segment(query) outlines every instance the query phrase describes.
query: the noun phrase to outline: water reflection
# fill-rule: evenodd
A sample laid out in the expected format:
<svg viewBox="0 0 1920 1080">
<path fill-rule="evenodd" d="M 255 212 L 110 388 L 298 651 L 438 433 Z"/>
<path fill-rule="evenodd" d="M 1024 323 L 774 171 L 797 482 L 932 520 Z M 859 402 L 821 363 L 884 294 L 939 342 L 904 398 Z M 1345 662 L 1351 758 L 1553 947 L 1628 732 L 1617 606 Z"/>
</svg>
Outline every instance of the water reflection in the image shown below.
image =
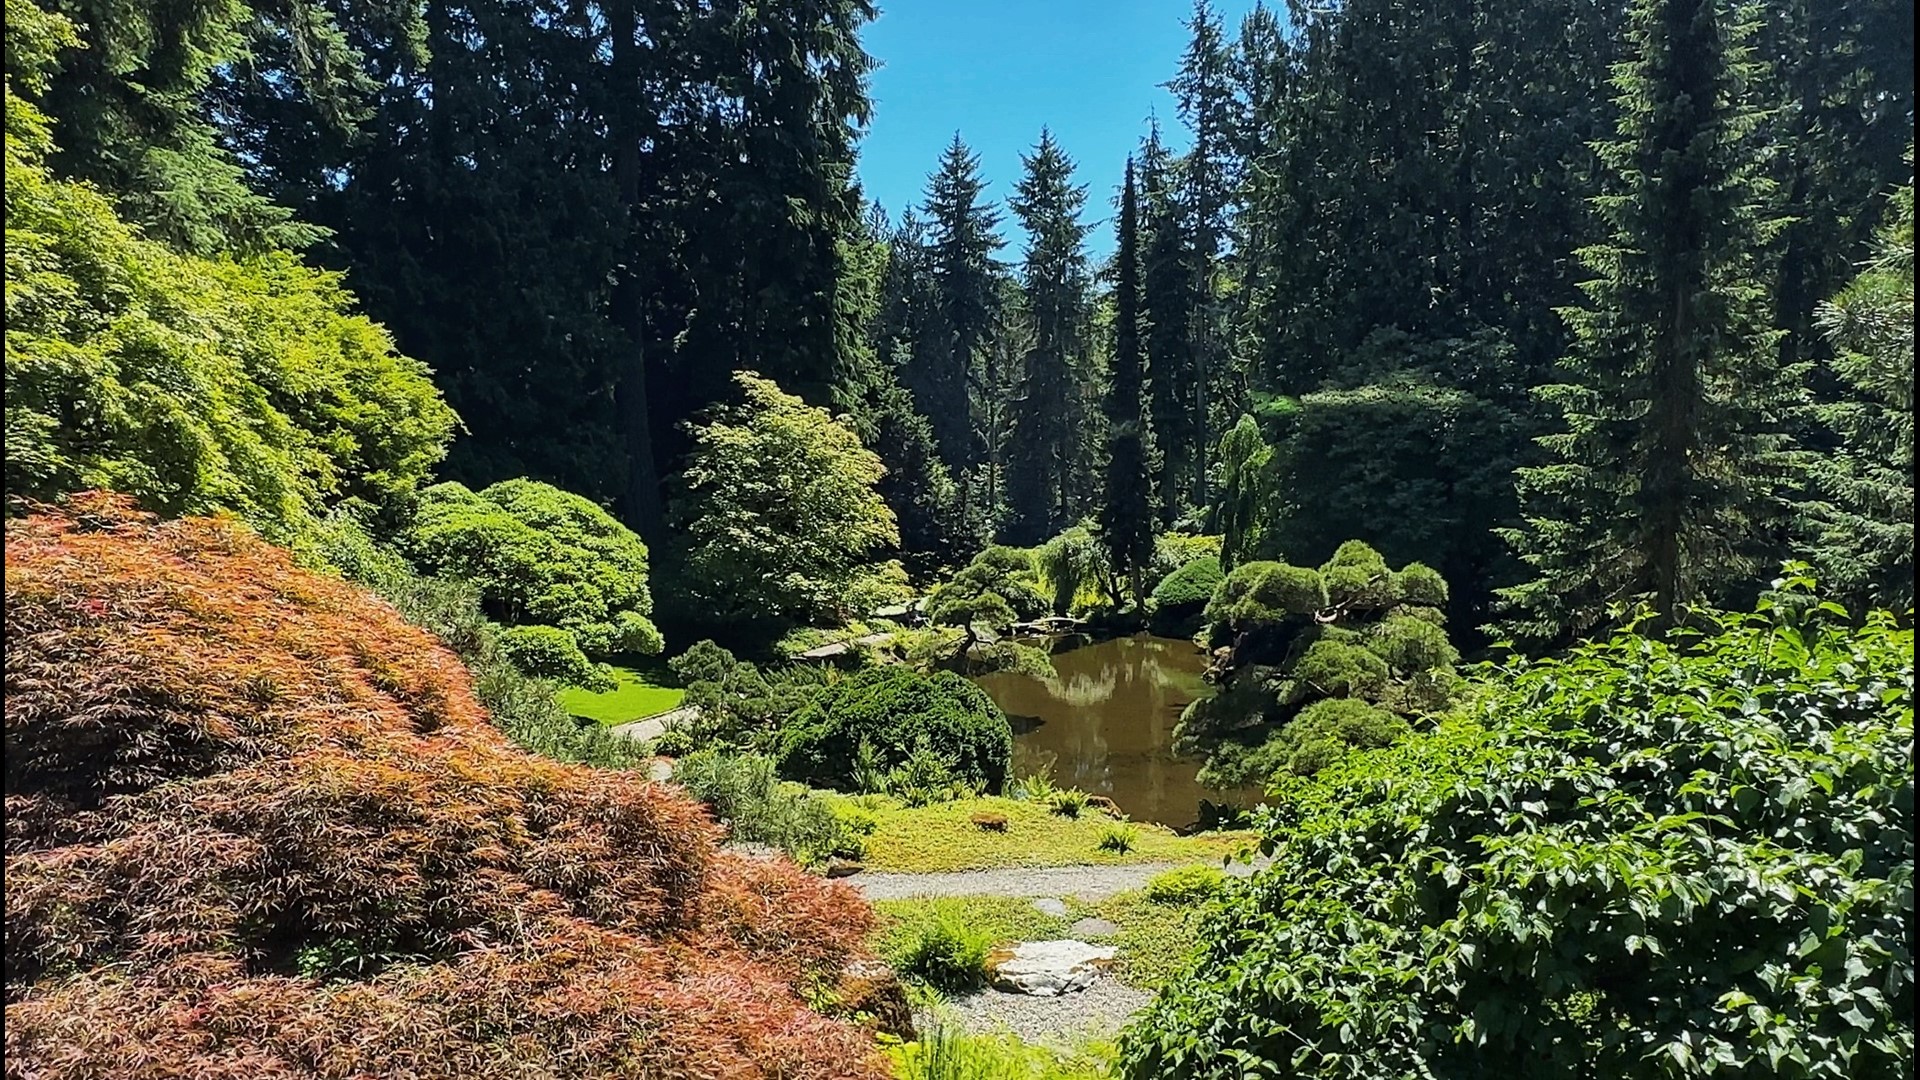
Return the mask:
<svg viewBox="0 0 1920 1080">
<path fill-rule="evenodd" d="M 1190 641 L 1141 635 L 1071 649 L 1053 654 L 1054 677 L 1044 679 L 1010 673 L 995 673 L 976 680 L 1015 722 L 1014 775 L 1046 772 L 1055 783 L 1109 796 L 1133 818 L 1178 826 L 1193 824 L 1201 798 L 1227 802 L 1227 796 L 1197 784 L 1198 763 L 1176 757 L 1171 750 L 1173 729 L 1185 704 L 1209 691 L 1203 677 L 1206 659 Z"/>
</svg>

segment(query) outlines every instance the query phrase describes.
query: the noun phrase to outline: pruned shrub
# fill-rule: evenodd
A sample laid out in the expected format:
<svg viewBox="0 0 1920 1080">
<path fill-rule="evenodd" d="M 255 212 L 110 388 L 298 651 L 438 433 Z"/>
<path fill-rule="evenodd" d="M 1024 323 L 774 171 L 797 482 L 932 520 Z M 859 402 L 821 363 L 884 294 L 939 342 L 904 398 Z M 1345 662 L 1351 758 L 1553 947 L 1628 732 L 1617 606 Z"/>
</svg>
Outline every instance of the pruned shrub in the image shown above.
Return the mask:
<svg viewBox="0 0 1920 1080">
<path fill-rule="evenodd" d="M 1327 585 L 1318 571 L 1276 562 L 1257 561 L 1239 565 L 1216 589 L 1205 609 L 1206 620 L 1237 631 L 1260 624 L 1276 622 L 1287 617 L 1308 615 L 1326 608 L 1329 603 Z"/>
<path fill-rule="evenodd" d="M 1209 918 L 1197 968 L 1142 1016 L 1124 1039 L 1121 1074 L 1139 1080 L 1236 1080 L 1253 1072 L 1273 1077 L 1605 1077 L 1629 1080 L 1794 1076 L 1831 1079 L 1902 1076 L 1913 1065 L 1913 630 L 1885 611 L 1855 626 L 1815 604 L 1777 603 L 1760 615 L 1715 614 L 1720 630 L 1661 641 L 1626 632 L 1557 660 L 1509 664 L 1477 696 L 1474 716 L 1381 750 L 1350 755 L 1312 778 L 1283 781 L 1262 823 L 1274 861 Z"/>
<path fill-rule="evenodd" d="M 1410 615 L 1391 615 L 1366 630 L 1365 648 L 1380 658 L 1394 671 L 1403 673 L 1422 672 L 1451 666 L 1459 660 L 1459 654 L 1441 627 L 1429 621 Z"/>
<path fill-rule="evenodd" d="M 1005 716 L 983 690 L 950 671 L 924 674 L 897 665 L 860 671 L 833 685 L 820 698 L 794 715 L 781 736 L 779 765 L 782 775 L 817 786 L 848 790 L 854 788 L 853 766 L 860 743 L 867 743 L 877 764 L 890 770 L 906 764 L 916 748 L 924 748 L 961 782 L 997 793 L 1004 786 L 1011 756 L 1012 730 Z"/>
<path fill-rule="evenodd" d="M 557 627 L 534 625 L 503 628 L 499 633 L 499 647 L 506 659 L 528 676 L 574 685 L 598 692 L 610 691 L 617 686 L 615 680 L 587 657 L 580 649 L 574 635 Z"/>
<path fill-rule="evenodd" d="M 480 590 L 491 616 L 510 626 L 543 626 L 562 630 L 583 654 L 599 658 L 625 653 L 660 653 L 663 640 L 650 620 L 652 600 L 648 587 L 648 551 L 639 537 L 590 500 L 543 483 L 522 478 L 499 482 L 476 493 L 457 483 L 440 483 L 421 492 L 417 517 L 404 539 L 408 552 L 430 573 L 472 581 Z"/>
<path fill-rule="evenodd" d="M 1385 685 L 1389 674 L 1386 662 L 1358 643 L 1327 636 L 1313 642 L 1287 673 L 1294 687 L 1286 697 L 1289 703 L 1327 697 L 1357 697 L 1373 694 Z"/>
<path fill-rule="evenodd" d="M 872 915 L 851 888 L 807 877 L 789 862 L 752 863 L 719 854 L 699 804 L 636 773 L 544 761 L 514 749 L 488 721 L 458 657 L 358 586 L 309 571 L 232 520 L 154 521 L 110 497 L 9 521 L 6 532 L 6 1051 L 9 1073 L 36 1076 L 296 1077 L 316 1075 L 454 1077 L 884 1077 L 869 1035 L 808 1008 L 808 996 L 862 956 Z"/>
<path fill-rule="evenodd" d="M 1394 575 L 1395 587 L 1402 603 L 1436 609 L 1444 607 L 1450 597 L 1446 582 L 1436 570 L 1422 563 L 1415 562 L 1408 564 Z"/>
</svg>

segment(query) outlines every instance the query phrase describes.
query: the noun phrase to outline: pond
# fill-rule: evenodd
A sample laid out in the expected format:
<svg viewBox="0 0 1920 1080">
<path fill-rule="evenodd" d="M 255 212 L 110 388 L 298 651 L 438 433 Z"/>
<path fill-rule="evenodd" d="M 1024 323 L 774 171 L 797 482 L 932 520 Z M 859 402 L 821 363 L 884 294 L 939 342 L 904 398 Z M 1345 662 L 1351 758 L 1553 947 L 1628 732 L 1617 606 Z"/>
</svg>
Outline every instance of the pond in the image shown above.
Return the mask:
<svg viewBox="0 0 1920 1080">
<path fill-rule="evenodd" d="M 1182 828 L 1198 821 L 1200 800 L 1250 805 L 1250 792 L 1224 793 L 1201 786 L 1196 779 L 1199 762 L 1176 756 L 1172 750 L 1173 731 L 1185 705 L 1212 690 L 1202 677 L 1207 660 L 1192 641 L 1143 634 L 1080 646 L 1051 656 L 1057 675 L 1049 680 L 1005 672 L 979 676 L 975 680 L 1008 715 L 1014 729 L 1013 777 L 1045 772 L 1055 784 L 1109 797 L 1131 818 Z"/>
</svg>

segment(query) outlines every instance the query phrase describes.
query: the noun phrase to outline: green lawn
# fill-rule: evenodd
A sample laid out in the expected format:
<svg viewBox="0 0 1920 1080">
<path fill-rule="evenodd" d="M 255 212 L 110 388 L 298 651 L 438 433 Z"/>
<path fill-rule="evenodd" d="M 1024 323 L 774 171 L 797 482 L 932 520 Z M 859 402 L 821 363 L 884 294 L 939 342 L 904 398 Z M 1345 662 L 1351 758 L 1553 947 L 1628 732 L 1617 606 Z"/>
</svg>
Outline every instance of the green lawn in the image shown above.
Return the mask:
<svg viewBox="0 0 1920 1080">
<path fill-rule="evenodd" d="M 875 832 L 866 839 L 866 868 L 878 871 L 930 872 L 993 868 L 1160 862 L 1213 863 L 1258 839 L 1250 832 L 1220 832 L 1181 837 L 1163 826 L 1137 822 L 1134 848 L 1123 853 L 1101 849 L 1098 840 L 1112 819 L 1091 809 L 1074 818 L 1061 817 L 1038 803 L 995 797 L 984 797 L 909 809 L 890 799 L 883 801 Z M 969 819 L 977 812 L 998 813 L 1008 820 L 1004 831 L 985 831 Z"/>
<path fill-rule="evenodd" d="M 594 693 L 577 688 L 564 689 L 559 695 L 562 705 L 574 715 L 608 725 L 622 724 L 671 710 L 679 705 L 684 695 L 683 689 L 668 685 L 672 677 L 663 669 L 651 670 L 615 665 L 613 671 L 619 684 L 616 689 L 605 693 Z"/>
</svg>

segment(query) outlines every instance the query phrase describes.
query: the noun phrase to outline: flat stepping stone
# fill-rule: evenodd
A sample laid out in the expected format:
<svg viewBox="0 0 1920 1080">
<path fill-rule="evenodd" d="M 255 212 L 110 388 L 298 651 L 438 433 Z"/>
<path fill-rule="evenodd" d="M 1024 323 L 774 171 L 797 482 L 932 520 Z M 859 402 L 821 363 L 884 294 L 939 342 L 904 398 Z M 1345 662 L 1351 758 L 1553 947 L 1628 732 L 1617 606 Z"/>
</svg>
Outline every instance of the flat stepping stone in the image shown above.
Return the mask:
<svg viewBox="0 0 1920 1080">
<path fill-rule="evenodd" d="M 1121 928 L 1113 922 L 1095 917 L 1087 917 L 1079 920 L 1070 927 L 1070 933 L 1080 938 L 1118 935 Z"/>
<path fill-rule="evenodd" d="M 989 981 L 996 988 L 1007 992 L 1043 997 L 1052 997 L 1087 989 L 1113 963 L 1117 950 L 1115 946 L 1097 946 L 1075 939 L 1018 943 L 1009 948 L 998 948 L 989 953 L 986 964 Z"/>
<path fill-rule="evenodd" d="M 1033 901 L 1034 907 L 1042 913 L 1054 917 L 1064 917 L 1069 913 L 1069 909 L 1063 901 L 1053 898 L 1040 898 Z"/>
</svg>

